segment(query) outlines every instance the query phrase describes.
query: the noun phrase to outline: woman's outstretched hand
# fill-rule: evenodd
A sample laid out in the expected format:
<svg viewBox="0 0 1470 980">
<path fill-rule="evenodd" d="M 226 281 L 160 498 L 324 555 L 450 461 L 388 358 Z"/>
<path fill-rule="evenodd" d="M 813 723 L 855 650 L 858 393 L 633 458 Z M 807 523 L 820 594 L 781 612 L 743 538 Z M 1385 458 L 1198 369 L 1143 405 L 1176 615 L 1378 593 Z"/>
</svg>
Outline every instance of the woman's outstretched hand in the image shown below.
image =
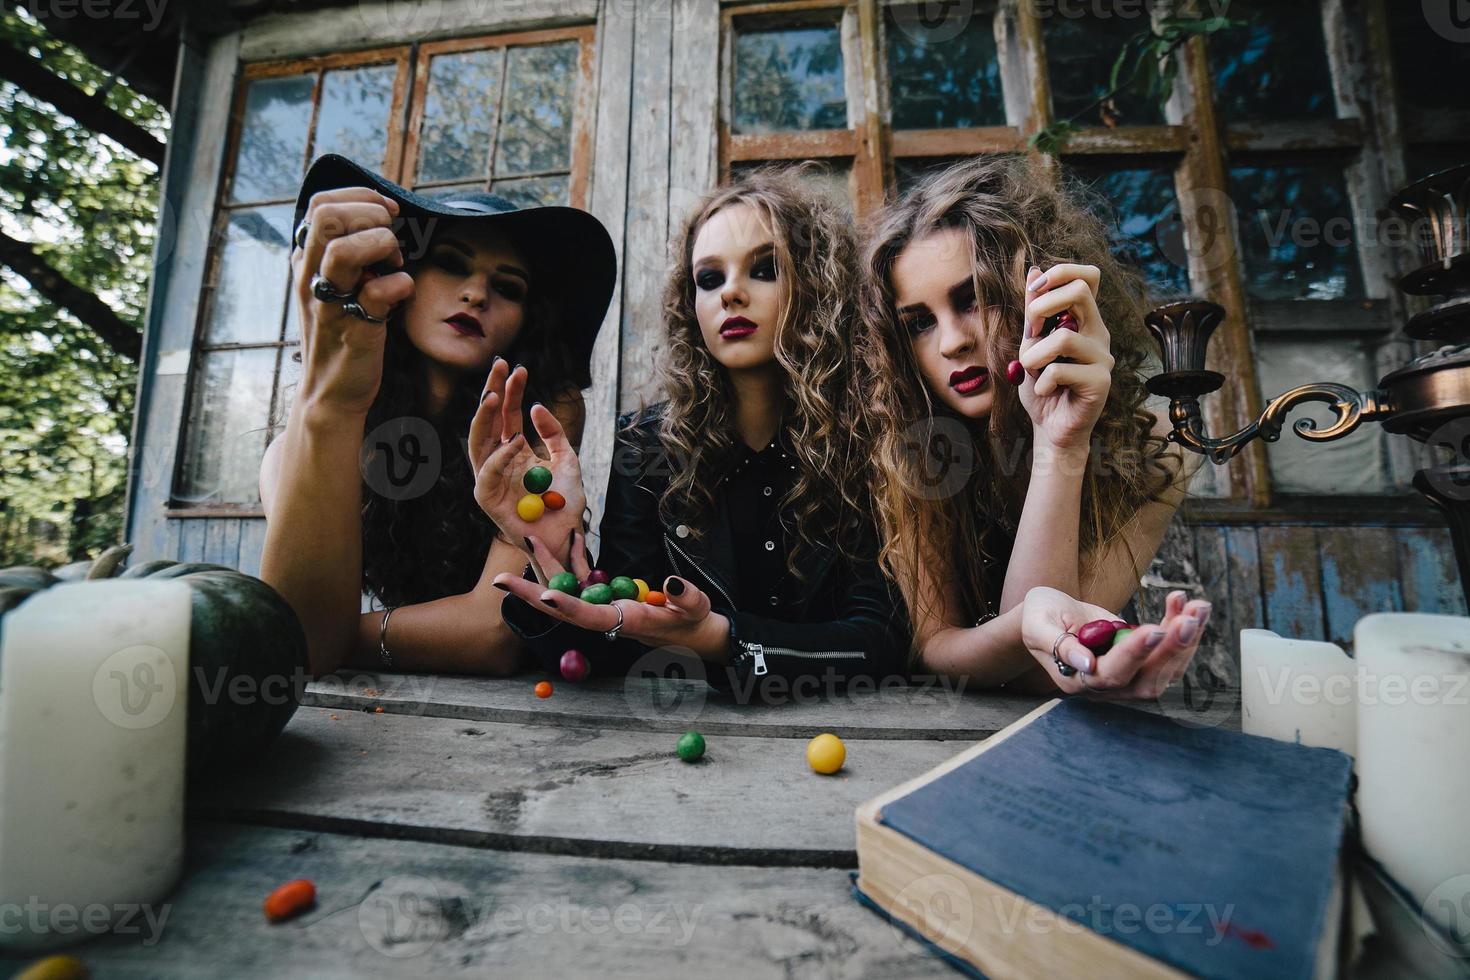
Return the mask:
<svg viewBox="0 0 1470 980">
<path fill-rule="evenodd" d="M 293 288 L 301 319 L 302 376 L 296 402 L 306 406 L 322 406 L 365 416 L 380 387 L 386 326 L 348 313 L 341 302 L 324 302 L 316 298 L 310 286 L 315 276 L 320 275 L 339 293 L 352 294 L 367 315 L 385 320 L 393 307 L 413 296 L 414 280 L 402 269 L 404 260 L 391 224 L 400 207 L 394 200 L 366 187 L 347 187 L 313 194 L 303 219 L 307 226 L 304 247 L 292 250 Z M 396 271 L 379 275 L 369 270 L 369 266 L 392 266 Z"/>
<path fill-rule="evenodd" d="M 503 572 L 494 579 L 495 586 L 516 596 L 543 613 L 581 628 L 605 633 L 618 625 L 620 611 L 623 620 L 617 636 L 652 646 L 682 646 L 704 656 L 728 647 L 729 623 L 724 615 L 712 612 L 708 595 L 687 580 L 671 576 L 662 583 L 666 603 L 660 606 L 632 599 L 620 599 L 608 604 L 595 604 Z M 583 534 L 577 531 L 572 542 L 570 570 L 580 583 L 590 575 Z M 535 560 L 549 577 L 567 570 L 535 535 L 531 536 Z"/>
<path fill-rule="evenodd" d="M 530 554 L 528 539 L 534 535 L 555 546 L 551 554 L 559 565 L 566 565 L 572 532 L 581 529 L 585 500 L 579 460 L 555 415 L 540 403 L 531 408 L 530 418 L 548 456 L 542 457 L 532 449 L 523 431 L 522 404 L 529 373 L 523 366 L 512 370 L 505 360 L 498 357 L 489 374 L 480 404 L 472 420 L 469 437 L 470 460 L 476 474 L 475 500 L 513 544 Z M 560 508 L 545 506 L 546 494 L 540 495 L 540 515 L 528 520 L 517 507 L 531 492 L 523 482 L 528 471 L 542 466 L 552 472 L 549 490 L 559 494 L 564 502 Z M 554 575 L 538 564 L 538 574 Z M 534 514 L 537 503 L 526 503 Z"/>
<path fill-rule="evenodd" d="M 1028 650 L 1062 692 L 1069 694 L 1085 693 L 1104 699 L 1155 699 L 1183 675 L 1196 651 L 1212 606 L 1205 600 L 1188 601 L 1185 591 L 1170 592 L 1162 624 L 1143 624 L 1121 642 L 1100 656 L 1083 645 L 1074 634 L 1085 624 L 1098 619 L 1113 620 L 1118 618 L 1105 609 L 1077 600 L 1051 587 L 1031 588 L 1024 600 L 1022 635 Z M 1061 660 L 1077 671 L 1069 676 L 1060 673 L 1052 656 L 1053 643 Z"/>
<path fill-rule="evenodd" d="M 1094 426 L 1102 412 L 1110 390 L 1114 359 L 1110 351 L 1110 336 L 1096 301 L 1100 278 L 1099 268 L 1088 265 L 1060 264 L 1043 273 L 1034 268 L 1027 274 L 1025 319 L 1019 359 L 1026 372 L 1018 394 L 1032 422 L 1037 439 L 1059 450 L 1088 449 Z M 1048 317 L 1070 314 L 1070 325 L 1056 327 L 1044 338 L 1040 336 Z"/>
</svg>

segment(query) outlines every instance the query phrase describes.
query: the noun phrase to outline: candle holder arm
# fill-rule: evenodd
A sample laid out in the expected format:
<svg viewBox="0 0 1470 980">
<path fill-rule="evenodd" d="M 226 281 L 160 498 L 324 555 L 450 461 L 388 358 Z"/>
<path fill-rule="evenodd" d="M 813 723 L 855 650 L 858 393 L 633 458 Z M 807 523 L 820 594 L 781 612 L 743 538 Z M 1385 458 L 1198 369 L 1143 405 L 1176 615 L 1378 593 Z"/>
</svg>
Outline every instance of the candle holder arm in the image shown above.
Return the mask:
<svg viewBox="0 0 1470 980">
<path fill-rule="evenodd" d="M 1214 438 L 1206 434 L 1198 397 L 1193 395 L 1175 395 L 1170 401 L 1171 441 L 1218 464 L 1222 464 L 1233 458 L 1254 439 L 1259 438 L 1272 443 L 1279 439 L 1288 416 L 1297 406 L 1311 402 L 1326 404 L 1335 416 L 1331 423 L 1319 428 L 1315 420 L 1308 418 L 1298 419 L 1292 426 L 1298 437 L 1315 442 L 1333 441 L 1351 434 L 1365 421 L 1380 421 L 1393 413 L 1384 392 L 1377 389 L 1361 392 L 1342 384 L 1322 382 L 1299 386 L 1278 396 L 1270 402 L 1257 420 L 1229 436 Z"/>
</svg>

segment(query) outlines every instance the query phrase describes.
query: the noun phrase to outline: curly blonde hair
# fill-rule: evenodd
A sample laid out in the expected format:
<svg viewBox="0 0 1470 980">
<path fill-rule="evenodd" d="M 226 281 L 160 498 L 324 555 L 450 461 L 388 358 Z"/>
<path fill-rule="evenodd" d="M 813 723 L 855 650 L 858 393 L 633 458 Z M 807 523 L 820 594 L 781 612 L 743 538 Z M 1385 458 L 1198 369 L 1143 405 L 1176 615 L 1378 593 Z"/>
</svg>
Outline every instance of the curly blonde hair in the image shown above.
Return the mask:
<svg viewBox="0 0 1470 980">
<path fill-rule="evenodd" d="M 796 480 L 780 507 L 783 523 L 796 541 L 787 566 L 798 580 L 804 578 L 798 567 L 798 556 L 844 543 L 846 533 L 856 526 L 867 479 L 858 462 L 852 419 L 852 340 L 856 317 L 854 294 L 856 244 L 850 217 L 804 178 L 805 166 L 765 166 L 711 192 L 690 212 L 677 239 L 662 304 L 667 343 L 659 368 L 660 383 L 669 401 L 658 429 L 665 454 L 679 461 L 659 505 L 662 518 L 687 522 L 697 535 L 698 520 L 716 510 L 715 487 L 738 452 L 734 391 L 728 375 L 704 343 L 696 314 L 692 248 L 701 229 L 719 211 L 746 204 L 762 215 L 772 232 L 777 281 L 783 285 L 781 309 L 774 344 L 775 359 L 782 371 L 782 430 L 796 466 Z"/>
<path fill-rule="evenodd" d="M 980 350 L 993 378 L 1004 377 L 1005 366 L 1018 355 L 1025 308 L 1023 272 L 1030 264 L 1046 268 L 1064 262 L 1096 265 L 1102 272 L 1097 304 L 1110 332 L 1115 363 L 1110 393 L 1093 433 L 1092 456 L 1083 483 L 1080 546 L 1083 553 L 1111 544 L 1143 505 L 1160 498 L 1178 477 L 1165 440 L 1152 433 L 1156 417 L 1144 408 L 1143 368 L 1151 342 L 1143 324 L 1146 292 L 1140 277 L 1110 256 L 1105 226 L 1035 165 L 1020 157 L 968 160 L 928 176 L 900 200 L 873 217 L 862 256 L 861 319 L 856 353 L 871 394 L 861 407 L 862 433 L 872 446 L 873 516 L 882 537 L 880 561 L 900 586 L 917 616 L 932 612 L 938 597 L 921 597 L 918 563 L 935 556 L 958 591 L 966 625 L 1000 606 L 997 593 L 1028 487 L 1032 426 L 1015 387 L 997 384 L 989 418 L 978 422 L 963 419 L 932 396 L 897 312 L 892 268 L 908 244 L 942 229 L 961 229 L 973 246 L 970 257 L 976 297 L 1005 326 L 987 331 Z M 976 472 L 958 492 L 938 501 L 926 492 L 928 463 L 915 446 L 929 447 L 958 424 L 968 428 L 975 448 Z M 978 558 L 989 563 L 999 576 L 972 573 Z"/>
</svg>

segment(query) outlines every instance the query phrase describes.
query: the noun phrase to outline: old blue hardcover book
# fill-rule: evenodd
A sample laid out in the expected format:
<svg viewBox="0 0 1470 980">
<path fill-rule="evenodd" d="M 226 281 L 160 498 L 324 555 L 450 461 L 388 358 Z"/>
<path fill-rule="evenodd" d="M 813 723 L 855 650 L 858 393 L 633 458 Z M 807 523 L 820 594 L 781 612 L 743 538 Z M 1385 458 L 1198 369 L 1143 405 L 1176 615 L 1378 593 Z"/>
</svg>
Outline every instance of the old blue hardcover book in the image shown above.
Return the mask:
<svg viewBox="0 0 1470 980">
<path fill-rule="evenodd" d="M 879 822 L 983 878 L 1177 970 L 1203 977 L 1311 978 L 1330 914 L 1350 782 L 1351 759 L 1343 753 L 1213 729 L 1192 728 L 1136 710 L 1078 699 L 1060 703 L 989 749 L 881 807 Z"/>
</svg>

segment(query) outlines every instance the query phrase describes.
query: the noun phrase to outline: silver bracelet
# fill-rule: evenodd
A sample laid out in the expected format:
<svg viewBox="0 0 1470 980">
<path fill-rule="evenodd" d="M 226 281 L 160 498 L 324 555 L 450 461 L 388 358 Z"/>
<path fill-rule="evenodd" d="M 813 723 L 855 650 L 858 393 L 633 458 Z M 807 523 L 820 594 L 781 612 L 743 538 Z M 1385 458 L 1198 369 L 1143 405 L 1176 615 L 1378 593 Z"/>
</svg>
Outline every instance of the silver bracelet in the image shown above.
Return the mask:
<svg viewBox="0 0 1470 980">
<path fill-rule="evenodd" d="M 396 607 L 388 607 L 385 612 L 380 624 L 379 637 L 380 642 L 379 651 L 380 659 L 385 667 L 391 670 L 394 666 L 392 656 L 386 645 L 386 632 L 391 614 Z"/>
</svg>

